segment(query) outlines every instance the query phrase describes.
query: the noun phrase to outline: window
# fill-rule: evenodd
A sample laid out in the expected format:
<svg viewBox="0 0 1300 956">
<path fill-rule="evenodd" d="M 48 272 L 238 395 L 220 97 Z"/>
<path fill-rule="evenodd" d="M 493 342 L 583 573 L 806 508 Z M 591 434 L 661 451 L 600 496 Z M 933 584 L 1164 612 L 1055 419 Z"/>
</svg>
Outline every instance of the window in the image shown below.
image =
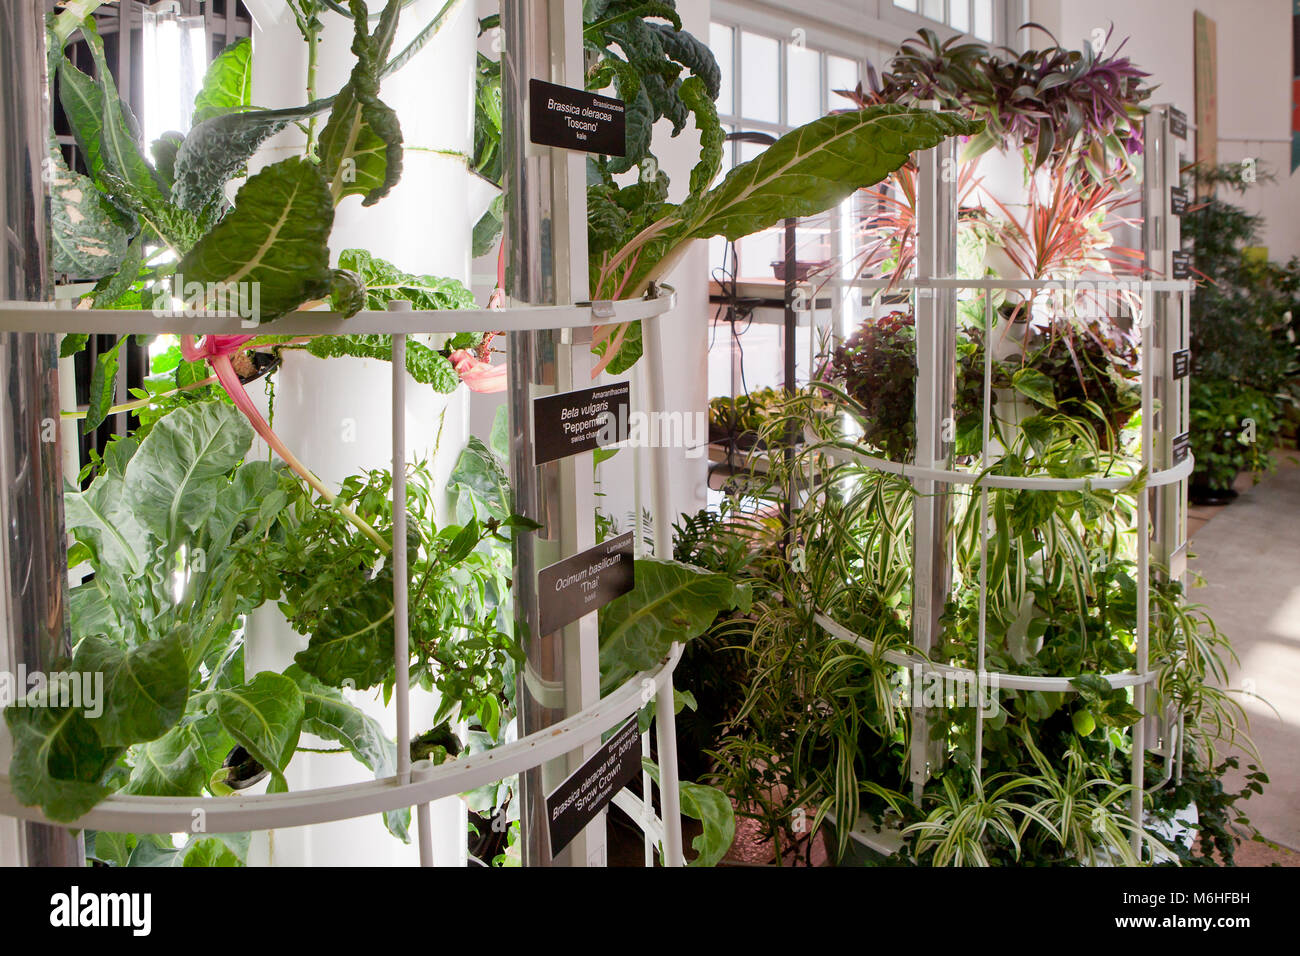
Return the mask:
<svg viewBox="0 0 1300 956">
<path fill-rule="evenodd" d="M 766 133 L 775 137 L 828 113 L 852 105 L 835 91 L 854 89 L 862 73 L 861 61 L 809 45 L 800 29 L 782 37 L 714 21 L 709 28 L 709 44 L 721 70 L 721 86 L 717 106 L 723 127 L 727 133 L 740 131 Z M 738 243 L 738 274 L 749 278 L 772 277 L 772 262 L 782 258 L 782 231 L 772 230 L 749 237 Z M 732 141 L 725 152 L 722 175 L 734 165 L 754 158 L 766 147 L 758 142 Z M 722 267 L 727 243 L 716 238 L 711 245 L 711 266 Z M 801 259 L 808 244 L 822 241 L 802 227 L 799 238 Z"/>
<path fill-rule="evenodd" d="M 948 26 L 957 31 L 971 34 L 978 39 L 988 42 L 994 42 L 995 0 L 892 0 L 893 7 Z"/>
</svg>

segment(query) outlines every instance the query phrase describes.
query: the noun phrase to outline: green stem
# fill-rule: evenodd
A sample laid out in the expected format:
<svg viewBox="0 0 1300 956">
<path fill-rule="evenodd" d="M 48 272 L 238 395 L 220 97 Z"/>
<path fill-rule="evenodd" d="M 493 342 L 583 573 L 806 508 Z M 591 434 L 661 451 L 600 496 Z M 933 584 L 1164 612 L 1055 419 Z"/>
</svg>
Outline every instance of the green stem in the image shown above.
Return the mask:
<svg viewBox="0 0 1300 956">
<path fill-rule="evenodd" d="M 133 410 L 151 405 L 161 399 L 216 383 L 219 379 L 214 375 L 194 383 L 140 399 L 113 406 L 108 409 L 107 415 L 112 415 Z M 61 411 L 61 417 L 65 419 L 79 420 L 88 417 L 88 410 L 78 410 L 76 411 Z"/>
<path fill-rule="evenodd" d="M 310 29 L 307 36 L 308 48 L 307 86 L 306 90 L 308 102 L 314 102 L 316 98 L 319 60 L 318 52 L 320 35 L 319 29 Z M 307 153 L 310 158 L 316 158 L 317 131 L 319 119 L 319 114 L 313 114 L 310 119 L 308 126 Z"/>
</svg>

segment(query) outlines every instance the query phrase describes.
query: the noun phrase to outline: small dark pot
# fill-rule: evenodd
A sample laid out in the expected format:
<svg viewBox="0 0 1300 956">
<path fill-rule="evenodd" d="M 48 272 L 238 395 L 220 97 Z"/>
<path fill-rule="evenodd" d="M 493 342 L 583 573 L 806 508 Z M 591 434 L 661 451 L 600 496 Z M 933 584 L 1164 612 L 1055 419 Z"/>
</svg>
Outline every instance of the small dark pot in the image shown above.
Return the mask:
<svg viewBox="0 0 1300 956">
<path fill-rule="evenodd" d="M 1238 492 L 1232 488 L 1216 489 L 1203 486 L 1191 485 L 1189 489 L 1189 499 L 1193 504 L 1205 506 L 1217 506 L 1229 504 L 1239 496 Z"/>
<path fill-rule="evenodd" d="M 222 766 L 229 771 L 224 782 L 233 790 L 242 790 L 252 786 L 269 775 L 267 770 L 241 746 L 235 746 L 227 756 Z"/>
<path fill-rule="evenodd" d="M 269 374 L 278 368 L 281 362 L 279 357 L 270 353 L 255 351 L 243 353 L 252 365 L 252 369 L 239 375 L 241 383 L 247 385 Z"/>
<path fill-rule="evenodd" d="M 818 262 L 796 261 L 795 266 L 795 273 L 794 280 L 801 282 L 806 280 L 812 272 L 825 266 L 826 262 Z M 787 281 L 786 268 L 786 263 L 782 260 L 771 262 L 775 278 L 781 281 Z"/>
</svg>

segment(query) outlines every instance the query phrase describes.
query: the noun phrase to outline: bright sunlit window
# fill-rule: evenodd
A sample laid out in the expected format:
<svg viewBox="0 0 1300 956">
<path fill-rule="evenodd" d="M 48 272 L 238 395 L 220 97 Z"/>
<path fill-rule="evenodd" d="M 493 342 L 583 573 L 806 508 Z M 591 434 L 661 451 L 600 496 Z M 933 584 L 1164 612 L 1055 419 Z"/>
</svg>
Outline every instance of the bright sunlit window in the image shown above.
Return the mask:
<svg viewBox="0 0 1300 956">
<path fill-rule="evenodd" d="M 208 64 L 207 38 L 203 16 L 182 16 L 179 4 L 171 0 L 162 0 L 143 11 L 143 38 L 144 98 L 142 122 L 146 144 L 151 143 L 170 130 L 186 134 L 190 129 L 195 97 L 201 88 Z"/>
<path fill-rule="evenodd" d="M 714 21 L 710 26 L 709 43 L 722 73 L 721 91 L 717 104 L 720 118 L 727 133 L 741 131 L 765 133 L 778 137 L 833 110 L 851 107 L 851 102 L 835 91 L 855 89 L 862 72 L 861 61 L 814 46 L 797 30 L 780 37 Z M 748 237 L 739 244 L 740 274 L 750 277 L 771 276 L 771 263 L 782 257 L 782 237 L 778 229 Z M 723 174 L 735 164 L 755 158 L 765 147 L 759 142 L 732 142 L 725 156 Z M 726 245 L 721 239 L 711 241 L 711 265 L 722 267 Z M 800 242 L 808 238 L 801 231 Z"/>
<path fill-rule="evenodd" d="M 989 43 L 994 40 L 994 12 L 995 0 L 893 0 L 893 6 L 897 9 L 917 14 L 927 19 L 944 24 L 958 31 L 970 34 Z"/>
</svg>

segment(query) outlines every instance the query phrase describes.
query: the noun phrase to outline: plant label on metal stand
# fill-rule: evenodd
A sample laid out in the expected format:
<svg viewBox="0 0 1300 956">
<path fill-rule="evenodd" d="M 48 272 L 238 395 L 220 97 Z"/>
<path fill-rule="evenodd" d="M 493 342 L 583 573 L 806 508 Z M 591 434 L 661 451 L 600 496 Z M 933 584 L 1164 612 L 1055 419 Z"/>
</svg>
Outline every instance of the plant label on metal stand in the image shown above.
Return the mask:
<svg viewBox="0 0 1300 956">
<path fill-rule="evenodd" d="M 574 455 L 615 444 L 625 440 L 630 411 L 630 382 L 624 381 L 605 386 L 581 389 L 533 399 L 535 465 L 539 466 Z"/>
<path fill-rule="evenodd" d="M 521 736 L 549 727 L 599 700 L 599 658 L 597 620 L 592 612 L 554 631 L 542 626 L 538 570 L 595 546 L 593 467 L 586 456 L 553 458 L 538 455 L 533 402 L 590 384 L 592 364 L 589 330 L 512 333 L 509 344 L 511 467 L 515 510 L 541 524 L 541 530 L 514 538 L 514 597 L 517 632 L 526 656 L 519 675 L 517 706 Z M 502 57 L 507 259 L 507 291 L 515 300 L 539 305 L 584 301 L 588 295 L 584 156 L 554 149 L 529 121 L 534 88 L 555 99 L 551 86 L 579 87 L 583 81 L 582 4 L 579 0 L 509 0 L 501 5 L 506 44 Z M 563 849 L 550 846 L 546 796 L 598 748 L 591 743 L 583 750 L 520 774 L 521 846 L 524 865 L 605 865 L 604 819 L 595 819 Z"/>
<path fill-rule="evenodd" d="M 635 582 L 634 547 L 634 532 L 627 532 L 540 570 L 538 588 L 540 629 L 544 632 L 553 632 L 582 618 L 632 590 Z"/>
<path fill-rule="evenodd" d="M 535 144 L 622 157 L 626 155 L 626 119 L 624 103 L 614 98 L 550 83 L 533 78 L 529 84 L 531 141 Z"/>
<path fill-rule="evenodd" d="M 637 718 L 631 718 L 577 770 L 547 796 L 548 829 L 551 846 L 560 852 L 610 803 L 619 790 L 634 779 L 641 772 L 642 748 Z"/>
</svg>

